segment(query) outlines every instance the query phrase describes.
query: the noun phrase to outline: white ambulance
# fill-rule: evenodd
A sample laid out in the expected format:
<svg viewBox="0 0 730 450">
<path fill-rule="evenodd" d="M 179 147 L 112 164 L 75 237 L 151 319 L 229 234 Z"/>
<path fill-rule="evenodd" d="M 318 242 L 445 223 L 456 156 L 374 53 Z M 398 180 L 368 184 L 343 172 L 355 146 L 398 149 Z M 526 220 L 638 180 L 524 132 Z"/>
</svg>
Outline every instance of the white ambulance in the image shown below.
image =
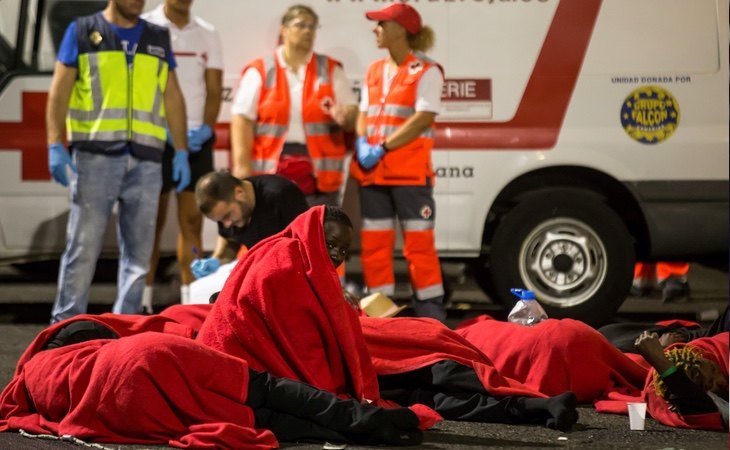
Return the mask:
<svg viewBox="0 0 730 450">
<path fill-rule="evenodd" d="M 431 56 L 442 64 L 447 75 L 433 158 L 437 173 L 436 237 L 440 257 L 473 261 L 478 280 L 492 298 L 510 304 L 509 287 L 533 289 L 551 317 L 577 317 L 594 323 L 610 318 L 629 292 L 634 260 L 708 260 L 719 255 L 728 263 L 728 1 L 716 0 L 410 0 L 437 35 Z M 6 263 L 58 257 L 63 249 L 68 203 L 67 190 L 49 180 L 44 129 L 44 105 L 57 44 L 70 18 L 103 7 L 106 1 L 4 0 L 0 3 L 0 258 Z M 193 11 L 219 28 L 224 43 L 226 93 L 219 125 L 216 165 L 227 166 L 229 106 L 241 68 L 249 59 L 271 53 L 276 45 L 280 18 L 291 2 L 260 0 L 197 0 Z M 365 20 L 364 11 L 384 7 L 386 0 L 302 0 L 321 15 L 316 50 L 341 60 L 354 86 L 360 86 L 368 64 L 384 54 L 375 47 L 371 23 Z M 163 247 L 174 248 L 175 223 L 169 219 Z M 110 222 L 105 250 L 115 252 L 113 226 Z M 205 235 L 212 240 L 216 229 L 208 224 Z M 146 10 L 155 7 L 159 1 L 147 1 Z"/>
</svg>

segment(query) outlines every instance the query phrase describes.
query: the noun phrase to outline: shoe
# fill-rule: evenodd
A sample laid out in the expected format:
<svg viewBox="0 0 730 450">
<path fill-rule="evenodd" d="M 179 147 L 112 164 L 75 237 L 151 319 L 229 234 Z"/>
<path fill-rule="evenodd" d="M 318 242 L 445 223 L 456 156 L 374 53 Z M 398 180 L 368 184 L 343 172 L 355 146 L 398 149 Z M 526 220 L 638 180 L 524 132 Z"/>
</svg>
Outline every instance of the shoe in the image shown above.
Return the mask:
<svg viewBox="0 0 730 450">
<path fill-rule="evenodd" d="M 653 288 L 649 286 L 645 286 L 641 287 L 634 285 L 632 285 L 629 292 L 629 296 L 632 297 L 648 297 L 652 294 Z"/>
<path fill-rule="evenodd" d="M 660 286 L 662 290 L 662 303 L 677 302 L 689 300 L 690 292 L 690 288 L 688 282 L 678 277 L 670 277 L 661 282 Z"/>
<path fill-rule="evenodd" d="M 432 318 L 444 322 L 446 319 L 446 311 L 441 299 L 421 300 L 417 300 L 414 296 L 411 301 L 411 305 L 417 317 L 423 317 Z"/>
</svg>

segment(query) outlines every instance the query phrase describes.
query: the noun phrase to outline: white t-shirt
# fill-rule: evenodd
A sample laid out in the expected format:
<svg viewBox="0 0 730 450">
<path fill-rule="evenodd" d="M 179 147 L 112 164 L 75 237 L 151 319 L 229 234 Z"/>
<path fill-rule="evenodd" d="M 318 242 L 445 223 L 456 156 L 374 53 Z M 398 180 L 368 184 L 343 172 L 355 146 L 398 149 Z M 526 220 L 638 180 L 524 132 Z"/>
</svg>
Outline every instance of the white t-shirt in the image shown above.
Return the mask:
<svg viewBox="0 0 730 450">
<path fill-rule="evenodd" d="M 303 88 L 306 71 L 306 64 L 301 66 L 296 72 L 287 65 L 283 56 L 283 47 L 279 46 L 275 53 L 279 65 L 285 68 L 286 76 L 289 89 L 290 105 L 289 125 L 286 139 L 286 143 L 295 143 L 306 144 L 306 139 L 302 119 L 302 106 Z M 232 104 L 231 113 L 244 116 L 250 120 L 256 121 L 258 114 L 258 103 L 263 81 L 258 71 L 253 69 L 247 69 L 241 78 L 238 89 Z M 346 106 L 357 104 L 357 100 L 341 66 L 336 66 L 333 72 L 334 103 Z"/>
<path fill-rule="evenodd" d="M 219 34 L 211 24 L 193 15 L 186 26 L 182 30 L 168 20 L 164 13 L 164 5 L 160 5 L 156 8 L 142 15 L 142 18 L 152 23 L 169 28 L 172 48 L 177 64 L 176 74 L 184 97 L 189 128 L 197 128 L 203 124 L 206 95 L 205 73 L 206 69 L 216 69 L 223 70 L 222 46 Z"/>
<path fill-rule="evenodd" d="M 415 111 L 424 111 L 439 114 L 441 107 L 441 97 L 444 81 L 441 71 L 438 67 L 434 66 L 428 68 L 421 78 L 417 87 L 416 98 Z M 389 63 L 383 64 L 383 92 L 385 96 L 389 91 L 391 82 L 395 75 L 389 73 Z M 369 104 L 368 87 L 364 82 L 361 91 L 361 98 L 359 107 L 359 111 L 363 112 L 367 112 Z"/>
</svg>

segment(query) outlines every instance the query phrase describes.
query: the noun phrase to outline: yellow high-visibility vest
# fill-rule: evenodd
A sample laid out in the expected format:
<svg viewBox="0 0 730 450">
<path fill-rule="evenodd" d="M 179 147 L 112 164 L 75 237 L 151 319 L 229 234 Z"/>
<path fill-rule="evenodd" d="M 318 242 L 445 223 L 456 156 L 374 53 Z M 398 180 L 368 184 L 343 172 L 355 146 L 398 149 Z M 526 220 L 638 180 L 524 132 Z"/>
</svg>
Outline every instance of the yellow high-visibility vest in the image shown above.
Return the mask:
<svg viewBox="0 0 730 450">
<path fill-rule="evenodd" d="M 111 153 L 122 150 L 131 144 L 132 153 L 143 159 L 160 160 L 166 141 L 166 123 L 164 105 L 164 93 L 168 77 L 168 64 L 165 52 L 169 52 L 169 40 L 164 29 L 145 22 L 143 31 L 131 64 L 127 64 L 127 57 L 118 38 L 100 14 L 81 18 L 77 21 L 79 45 L 78 74 L 70 99 L 67 126 L 69 140 L 80 150 Z"/>
</svg>

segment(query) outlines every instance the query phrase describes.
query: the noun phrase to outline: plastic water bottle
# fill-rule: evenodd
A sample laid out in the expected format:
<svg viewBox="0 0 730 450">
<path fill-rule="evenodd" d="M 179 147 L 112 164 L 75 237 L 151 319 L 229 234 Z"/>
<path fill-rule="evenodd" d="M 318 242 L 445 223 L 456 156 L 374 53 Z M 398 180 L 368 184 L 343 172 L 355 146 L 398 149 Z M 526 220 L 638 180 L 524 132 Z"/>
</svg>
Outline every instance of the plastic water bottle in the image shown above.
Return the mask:
<svg viewBox="0 0 730 450">
<path fill-rule="evenodd" d="M 524 289 L 513 289 L 509 291 L 520 299 L 518 301 L 508 315 L 508 321 L 528 326 L 532 326 L 548 318 L 546 313 L 535 297 L 534 292 Z"/>
</svg>

